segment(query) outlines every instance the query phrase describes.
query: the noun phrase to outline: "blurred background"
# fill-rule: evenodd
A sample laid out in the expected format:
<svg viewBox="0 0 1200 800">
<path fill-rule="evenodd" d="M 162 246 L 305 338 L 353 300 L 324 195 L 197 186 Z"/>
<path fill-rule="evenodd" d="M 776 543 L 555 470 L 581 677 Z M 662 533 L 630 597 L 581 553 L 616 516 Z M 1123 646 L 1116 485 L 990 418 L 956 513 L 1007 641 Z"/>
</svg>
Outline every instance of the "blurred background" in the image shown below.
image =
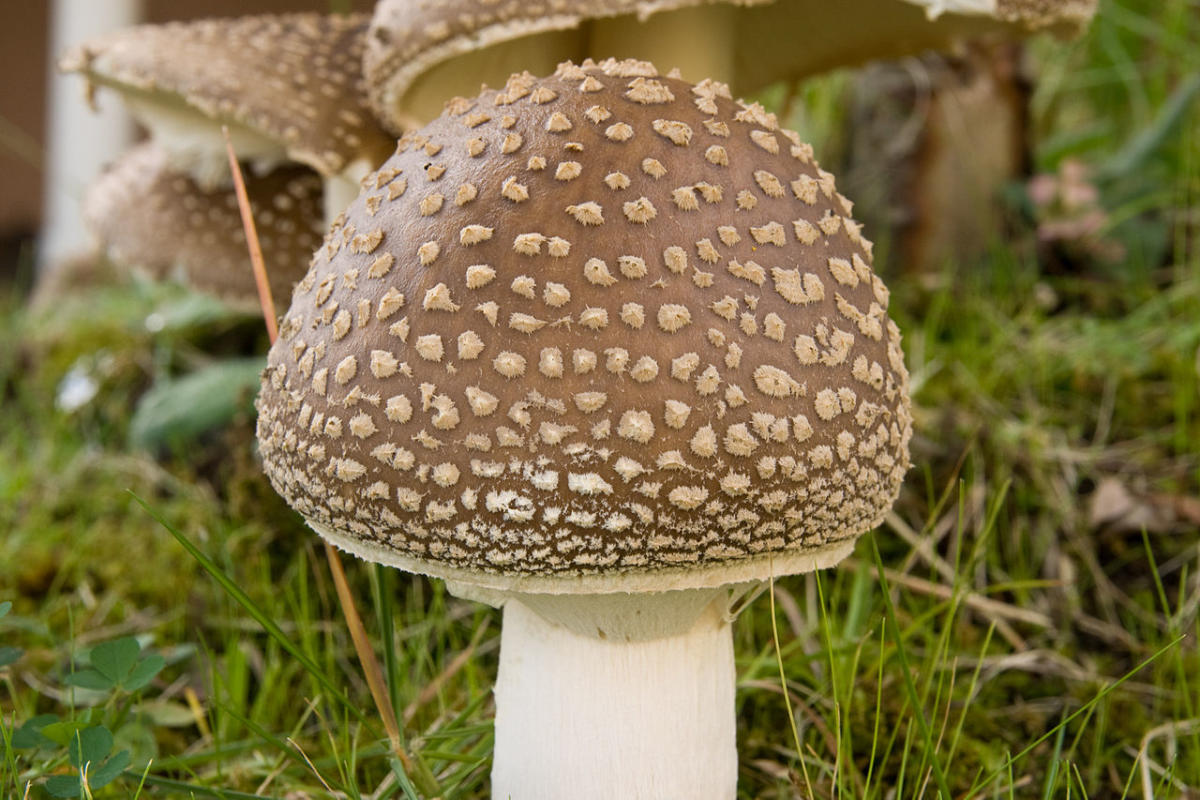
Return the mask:
<svg viewBox="0 0 1200 800">
<path fill-rule="evenodd" d="M 738 620 L 740 786 L 743 798 L 933 797 L 931 764 L 941 765 L 955 797 L 1200 797 L 1200 154 L 1200 0 L 1102 0 L 1094 23 L 1077 39 L 965 43 L 953 52 L 872 63 L 766 88 L 757 98 L 813 145 L 875 244 L 876 266 L 892 289 L 890 312 L 902 330 L 914 401 L 913 467 L 893 513 L 838 571 L 777 581 L 775 615 L 760 600 Z M 125 23 L 286 10 L 369 10 L 370 0 L 62 0 L 0 4 L 0 381 L 0 719 L 28 732 L 39 715 L 106 721 L 140 767 L 155 758 L 149 786 L 203 796 L 404 796 L 377 731 L 353 721 L 370 704 L 316 539 L 266 484 L 255 456 L 253 398 L 267 343 L 260 316 L 114 270 L 94 251 L 77 215 L 88 173 L 51 178 L 54 160 L 107 140 L 111 155 L 79 161 L 93 171 L 139 136 L 109 96 L 99 98 L 115 121 L 92 119 L 79 76 L 55 77 L 54 53 L 100 30 L 80 30 L 105 6 Z M 486 798 L 498 622 L 492 611 L 448 596 L 441 583 L 347 562 L 407 737 L 449 798 Z M 63 687 L 94 644 L 127 635 L 166 657 L 164 672 L 138 694 L 76 696 Z M 26 735 L 16 757 L 0 745 L 0 795 L 24 785 L 68 769 L 69 751 Z M 195 561 L 159 520 L 212 558 Z M 103 796 L 128 797 L 136 781 L 127 774 Z"/>
<path fill-rule="evenodd" d="M 0 4 L 0 30 L 4 31 L 0 62 L 6 80 L 0 83 L 0 212 L 0 280 L 28 285 L 33 278 L 28 269 L 40 263 L 48 266 L 86 251 L 88 240 L 78 211 L 87 183 L 98 174 L 98 166 L 124 152 L 140 134 L 115 96 L 100 94 L 96 99 L 102 113 L 92 113 L 85 97 L 85 83 L 78 75 L 60 76 L 54 67 L 58 57 L 69 47 L 97 35 L 141 22 L 153 23 L 209 17 L 294 11 L 370 11 L 371 0 L 112 0 L 39 0 Z M 60 128 L 58 149 L 89 149 L 71 161 L 69 152 L 60 155 L 68 172 L 53 176 L 51 168 L 55 124 Z M 35 248 L 43 224 L 53 222 L 51 251 L 43 254 Z"/>
</svg>

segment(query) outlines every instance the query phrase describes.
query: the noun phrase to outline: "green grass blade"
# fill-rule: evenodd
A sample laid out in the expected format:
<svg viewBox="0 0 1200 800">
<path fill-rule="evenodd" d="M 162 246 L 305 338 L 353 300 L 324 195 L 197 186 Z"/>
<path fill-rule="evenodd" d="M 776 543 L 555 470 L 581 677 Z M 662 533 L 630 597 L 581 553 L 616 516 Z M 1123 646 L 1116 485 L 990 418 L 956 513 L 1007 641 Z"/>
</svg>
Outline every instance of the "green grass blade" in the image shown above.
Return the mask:
<svg viewBox="0 0 1200 800">
<path fill-rule="evenodd" d="M 1117 689 L 1136 674 L 1183 641 L 1187 636 L 1182 634 L 1161 647 L 1118 679 L 1103 689 L 1081 707 L 1067 716 L 1056 726 L 1037 738 L 1020 751 L 1006 763 L 972 787 L 968 794 L 974 793 L 980 785 L 985 785 L 1008 768 L 1009 764 L 1017 761 L 1030 753 L 1048 739 L 1058 733 L 1059 729 L 1067 725 L 1078 717 L 1088 712 L 1091 708 Z"/>
<path fill-rule="evenodd" d="M 400 673 L 400 660 L 397 653 L 393 608 L 394 596 L 393 568 L 376 563 L 372 575 L 372 586 L 379 625 L 383 656 L 383 668 L 390 701 L 398 720 L 403 720 L 403 709 L 400 697 L 402 677 Z"/>
<path fill-rule="evenodd" d="M 420 800 L 415 788 L 398 758 L 393 757 L 389 759 L 392 770 L 407 800 Z"/>
<path fill-rule="evenodd" d="M 122 776 L 128 779 L 143 782 L 147 785 L 155 786 L 170 790 L 174 796 L 187 797 L 209 797 L 221 800 L 277 800 L 268 796 L 194 784 L 183 781 L 130 771 L 126 771 Z"/>
<path fill-rule="evenodd" d="M 890 590 L 884 571 L 885 569 L 875 536 L 871 534 L 872 549 L 885 607 L 885 618 L 888 629 L 896 645 L 896 651 L 901 663 L 901 669 L 905 689 L 914 712 L 925 748 L 925 754 L 933 771 L 940 795 L 945 800 L 949 800 L 953 797 L 933 741 L 932 733 L 912 677 L 907 656 L 891 600 Z"/>
<path fill-rule="evenodd" d="M 812 797 L 813 793 L 805 762 L 803 746 L 801 742 L 792 707 L 790 692 L 788 688 L 783 658 L 779 643 L 778 626 L 776 613 L 774 578 L 768 579 L 769 597 L 769 604 L 772 635 L 781 689 L 790 728 L 808 795 Z"/>
<path fill-rule="evenodd" d="M 334 698 L 369 729 L 373 730 L 369 720 L 363 713 L 300 648 L 293 643 L 268 614 L 259 607 L 237 584 L 228 574 L 184 535 L 159 515 L 137 494 L 130 492 L 135 501 L 154 519 L 168 531 L 235 602 L 242 606 L 273 640 L 290 655 Z"/>
</svg>

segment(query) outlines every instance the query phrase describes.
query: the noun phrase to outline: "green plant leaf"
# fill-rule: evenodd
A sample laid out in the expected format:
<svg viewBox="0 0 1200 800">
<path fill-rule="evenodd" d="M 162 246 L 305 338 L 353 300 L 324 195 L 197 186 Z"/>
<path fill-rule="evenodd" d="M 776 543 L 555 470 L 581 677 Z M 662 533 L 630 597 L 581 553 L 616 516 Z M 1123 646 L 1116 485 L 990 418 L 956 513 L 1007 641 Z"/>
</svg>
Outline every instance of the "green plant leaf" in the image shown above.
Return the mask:
<svg viewBox="0 0 1200 800">
<path fill-rule="evenodd" d="M 59 746 L 68 746 L 77 731 L 85 727 L 86 723 L 74 720 L 68 720 L 44 725 L 40 730 L 41 734 Z"/>
<path fill-rule="evenodd" d="M 122 686 L 126 691 L 133 692 L 145 687 L 165 666 L 165 660 L 161 655 L 151 654 L 137 663 L 122 682 Z"/>
<path fill-rule="evenodd" d="M 12 747 L 19 750 L 52 747 L 58 743 L 44 735 L 43 730 L 46 726 L 59 722 L 56 714 L 43 714 L 31 718 L 13 732 L 11 743 Z"/>
<path fill-rule="evenodd" d="M 114 688 L 116 684 L 113 680 L 94 669 L 83 669 L 67 676 L 64 682 L 69 685 L 92 690 L 105 691 Z"/>
<path fill-rule="evenodd" d="M 70 740 L 68 751 L 70 762 L 75 769 L 72 774 L 51 776 L 44 785 L 48 793 L 57 798 L 81 797 L 84 793 L 80 773 L 86 768 L 89 789 L 97 789 L 110 782 L 129 764 L 129 751 L 124 751 L 105 761 L 112 748 L 114 740 L 110 731 L 104 726 L 94 726 L 75 730 Z"/>
<path fill-rule="evenodd" d="M 172 728 L 187 727 L 196 724 L 196 716 L 188 706 L 180 702 L 153 700 L 141 704 L 137 707 L 137 711 L 142 714 L 155 726 Z"/>
<path fill-rule="evenodd" d="M 89 791 L 97 790 L 110 783 L 119 776 L 130 764 L 131 758 L 128 750 L 123 750 L 104 761 L 85 759 L 87 766 L 87 783 Z M 78 798 L 84 796 L 83 785 L 80 773 L 83 769 L 82 764 L 76 764 L 76 773 L 52 776 L 46 781 L 45 790 L 55 798 Z M 108 730 L 101 728 L 92 728 L 81 733 L 81 736 L 89 731 L 103 730 L 106 735 Z M 108 734 L 108 746 L 105 753 L 111 748 L 112 737 Z"/>
<path fill-rule="evenodd" d="M 21 657 L 23 651 L 18 648 L 10 646 L 0 646 L 0 669 L 11 664 Z M 0 619 L 8 614 L 12 606 L 11 601 L 0 602 Z"/>
<path fill-rule="evenodd" d="M 101 691 L 119 688 L 129 692 L 135 692 L 145 687 L 165 666 L 165 660 L 160 654 L 151 654 L 139 660 L 140 646 L 134 637 L 126 637 L 100 644 L 93 648 L 90 654 L 91 668 L 83 669 L 69 676 L 65 681 L 70 685 L 88 689 Z"/>
<path fill-rule="evenodd" d="M 93 789 L 98 789 L 106 785 L 120 775 L 132 762 L 129 750 L 122 750 L 111 757 L 98 768 L 90 769 L 88 775 L 89 786 Z"/>
<path fill-rule="evenodd" d="M 76 798 L 81 796 L 82 792 L 80 777 L 76 774 L 70 775 L 56 775 L 51 777 L 46 781 L 45 788 L 50 795 L 57 798 Z"/>
<path fill-rule="evenodd" d="M 134 668 L 141 648 L 136 639 L 132 637 L 123 638 L 98 644 L 91 651 L 90 659 L 92 668 L 112 681 L 113 686 L 122 683 Z"/>
<path fill-rule="evenodd" d="M 130 422 L 129 435 L 130 443 L 136 448 L 152 450 L 185 445 L 208 431 L 224 426 L 240 412 L 251 411 L 261 381 L 260 374 L 266 362 L 261 357 L 216 362 L 184 377 L 159 382 L 143 396 Z"/>
<path fill-rule="evenodd" d="M 0 668 L 5 667 L 17 661 L 23 653 L 21 649 L 10 646 L 0 646 Z"/>
<path fill-rule="evenodd" d="M 78 768 L 89 762 L 98 763 L 108 756 L 111 751 L 114 741 L 111 733 L 105 726 L 94 726 L 80 730 L 72 739 L 69 748 L 69 758 L 72 765 Z"/>
</svg>

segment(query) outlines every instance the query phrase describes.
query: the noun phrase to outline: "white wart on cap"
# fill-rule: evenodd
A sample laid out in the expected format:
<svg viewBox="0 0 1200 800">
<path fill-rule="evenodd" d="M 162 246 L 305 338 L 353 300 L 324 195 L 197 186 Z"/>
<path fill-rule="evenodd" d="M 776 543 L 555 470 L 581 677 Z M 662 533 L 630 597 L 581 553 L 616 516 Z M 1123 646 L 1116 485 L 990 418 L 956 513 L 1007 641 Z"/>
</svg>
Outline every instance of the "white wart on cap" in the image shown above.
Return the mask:
<svg viewBox="0 0 1200 800">
<path fill-rule="evenodd" d="M 637 61 L 563 66 L 548 80 L 515 75 L 503 89 L 452 103 L 443 118 L 405 137 L 330 234 L 295 293 L 265 373 L 258 428 L 265 468 L 276 489 L 323 535 L 369 559 L 495 588 L 553 592 L 636 591 L 657 588 L 719 585 L 794 571 L 834 548 L 840 555 L 891 506 L 908 464 L 911 420 L 899 330 L 887 316 L 888 290 L 870 268 L 870 245 L 811 150 L 757 106 L 732 101 L 720 84 L 688 85 Z"/>
<path fill-rule="evenodd" d="M 384 160 L 395 141 L 383 132 L 365 106 L 361 67 L 366 16 L 294 14 L 207 20 L 140 26 L 89 41 L 67 53 L 60 61 L 60 69 L 82 73 L 90 83 L 115 89 L 171 156 L 173 164 L 207 186 L 229 183 L 228 169 L 220 125 L 228 125 L 239 157 L 266 168 L 284 160 L 301 162 L 328 178 L 344 177 L 356 187 L 358 176 Z"/>
<path fill-rule="evenodd" d="M 372 20 L 365 58 L 371 102 L 385 123 L 397 132 L 436 116 L 446 96 L 472 93 L 481 82 L 497 84 L 513 71 L 550 72 L 559 60 L 609 57 L 649 59 L 665 67 L 678 67 L 687 79 L 719 78 L 744 95 L 774 81 L 882 58 L 894 58 L 932 49 L 944 50 L 962 38 L 984 35 L 1021 36 L 1044 29 L 1063 36 L 1079 33 L 1095 13 L 1096 0 L 854 0 L 850 2 L 664 0 L 650 3 L 621 0 L 566 0 L 554 4 L 524 3 L 479 4 L 470 0 L 413 3 L 408 0 L 379 0 Z"/>
<path fill-rule="evenodd" d="M 164 153 L 151 143 L 133 149 L 97 179 L 85 195 L 84 218 L 106 254 L 115 264 L 160 279 L 174 278 L 198 290 L 217 296 L 238 308 L 258 309 L 259 303 L 236 197 L 232 189 L 203 189 L 188 176 L 172 170 Z M 262 176 L 247 175 L 246 184 L 274 296 L 284 299 L 303 275 L 313 250 L 325 230 L 322 221 L 322 183 L 319 176 L 304 166 L 282 167 Z"/>
</svg>

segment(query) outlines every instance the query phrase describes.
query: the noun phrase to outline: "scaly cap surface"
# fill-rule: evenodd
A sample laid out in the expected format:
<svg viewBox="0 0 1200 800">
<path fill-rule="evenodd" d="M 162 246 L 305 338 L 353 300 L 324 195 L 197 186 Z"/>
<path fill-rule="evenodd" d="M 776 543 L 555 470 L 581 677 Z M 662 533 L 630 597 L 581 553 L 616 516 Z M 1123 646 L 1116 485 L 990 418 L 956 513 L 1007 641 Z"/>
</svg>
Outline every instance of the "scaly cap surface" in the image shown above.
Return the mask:
<svg viewBox="0 0 1200 800">
<path fill-rule="evenodd" d="M 366 107 L 361 66 L 367 17 L 363 15 L 290 14 L 202 20 L 135 27 L 89 41 L 68 52 L 60 62 L 60 69 L 82 73 L 93 83 L 111 87 L 124 94 L 152 98 L 157 102 L 191 108 L 219 123 L 239 124 L 284 144 L 290 157 L 329 177 L 363 156 L 376 165 L 390 152 L 393 140 L 382 131 Z"/>
<path fill-rule="evenodd" d="M 239 307 L 258 308 L 259 302 L 237 202 L 233 189 L 204 190 L 186 176 L 169 170 L 165 154 L 151 143 L 133 149 L 96 180 L 85 195 L 84 220 L 113 262 L 160 279 L 176 277 L 196 289 L 218 296 Z M 265 176 L 246 175 L 246 184 L 274 297 L 284 300 L 304 273 L 314 249 L 323 234 L 321 177 L 305 167 L 282 167 Z"/>
<path fill-rule="evenodd" d="M 893 501 L 907 467 L 911 419 L 899 330 L 887 317 L 888 290 L 870 268 L 870 245 L 850 216 L 851 207 L 805 145 L 758 106 L 733 102 L 720 84 L 688 85 L 638 61 L 562 66 L 552 78 L 514 75 L 502 90 L 451 102 L 444 116 L 405 138 L 332 230 L 296 292 L 269 360 L 259 401 L 261 451 L 270 481 L 319 532 L 359 554 L 429 574 L 551 591 L 597 590 L 589 574 L 625 574 L 609 591 L 653 586 L 637 576 L 693 571 L 692 585 L 765 578 L 769 562 L 847 542 L 877 523 Z"/>
</svg>

